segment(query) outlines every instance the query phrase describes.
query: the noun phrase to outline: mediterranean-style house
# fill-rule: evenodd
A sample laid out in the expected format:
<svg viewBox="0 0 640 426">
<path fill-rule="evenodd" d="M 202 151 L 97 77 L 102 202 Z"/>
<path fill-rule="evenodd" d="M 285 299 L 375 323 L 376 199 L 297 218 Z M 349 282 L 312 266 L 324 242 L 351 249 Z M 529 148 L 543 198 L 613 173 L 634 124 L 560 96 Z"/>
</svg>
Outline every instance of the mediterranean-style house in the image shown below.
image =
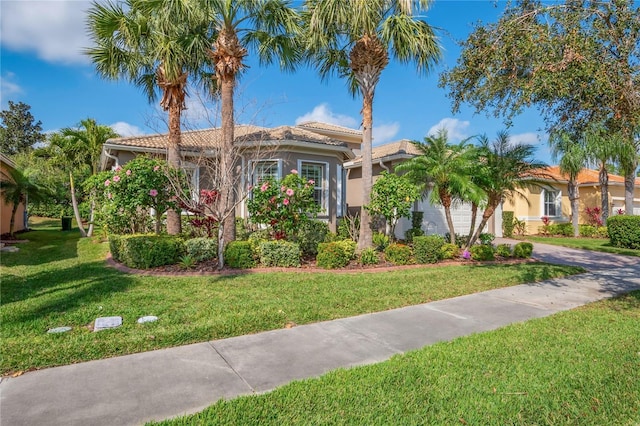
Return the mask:
<svg viewBox="0 0 640 426">
<path fill-rule="evenodd" d="M 241 174 L 238 184 L 243 188 L 257 183 L 265 177 L 281 178 L 294 168 L 304 177 L 316 182 L 316 199 L 322 208 L 318 218 L 327 221 L 331 230 L 335 232 L 339 217 L 359 212 L 362 204 L 361 155 L 362 131 L 320 122 L 306 122 L 297 125 L 269 128 L 246 125 L 237 125 L 235 131 L 235 143 L 242 148 L 239 168 Z M 201 164 L 202 155 L 215 157 L 215 148 L 220 146 L 222 134 L 220 128 L 182 132 L 181 152 L 183 159 L 182 168 L 189 172 L 196 194 L 201 189 L 210 189 Z M 167 134 L 109 139 L 103 146 L 102 159 L 102 170 L 124 164 L 142 153 L 166 157 L 168 142 Z M 372 154 L 374 182 L 384 170 L 392 172 L 399 163 L 420 153 L 409 139 L 373 147 Z M 422 228 L 426 234 L 444 234 L 448 232 L 444 211 L 441 206 L 432 206 L 425 197 L 415 203 L 414 210 L 424 212 Z M 468 234 L 471 221 L 471 209 L 469 205 L 462 204 L 455 207 L 452 212 L 456 233 Z M 498 209 L 488 224 L 486 231 L 502 236 L 502 210 Z M 396 225 L 396 237 L 402 239 L 411 225 L 410 219 L 403 219 Z M 247 217 L 246 206 L 241 202 L 235 214 L 240 217 Z"/>
<path fill-rule="evenodd" d="M 538 234 L 538 229 L 543 225 L 542 218 L 547 216 L 551 223 L 567 223 L 571 221 L 571 207 L 568 195 L 568 177 L 561 173 L 558 166 L 545 167 L 545 173 L 548 177 L 544 179 L 544 184 L 541 188 L 523 189 L 520 196 L 506 201 L 503 207 L 504 211 L 514 211 L 514 217 L 526 223 L 528 234 Z M 578 176 L 580 223 L 587 223 L 587 218 L 585 212 L 586 208 L 601 207 L 601 191 L 599 181 L 599 174 L 597 170 L 583 169 Z M 610 215 L 618 214 L 619 210 L 624 210 L 625 191 L 624 184 L 624 177 L 615 175 L 609 173 L 609 189 L 608 194 Z M 640 179 L 636 179 L 634 191 L 634 215 L 640 215 Z"/>
<path fill-rule="evenodd" d="M 0 201 L 0 235 L 7 234 L 10 232 L 10 223 L 12 210 L 13 206 L 5 202 L 3 198 Z M 18 207 L 15 215 L 14 232 L 25 230 L 27 228 L 26 207 L 22 202 Z M 3 154 L 0 153 L 0 172 L 4 176 L 8 174 L 10 170 L 15 169 L 16 167 L 12 160 Z"/>
</svg>

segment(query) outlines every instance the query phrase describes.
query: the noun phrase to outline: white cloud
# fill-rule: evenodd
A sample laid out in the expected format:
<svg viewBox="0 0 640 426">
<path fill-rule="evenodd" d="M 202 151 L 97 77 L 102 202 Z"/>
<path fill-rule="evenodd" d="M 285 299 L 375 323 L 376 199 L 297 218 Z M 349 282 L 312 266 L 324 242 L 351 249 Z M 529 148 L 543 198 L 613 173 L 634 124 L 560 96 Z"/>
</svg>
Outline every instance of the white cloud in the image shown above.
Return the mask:
<svg viewBox="0 0 640 426">
<path fill-rule="evenodd" d="M 541 140 L 540 136 L 537 133 L 531 132 L 527 133 L 523 133 L 514 135 L 510 135 L 509 139 L 512 144 L 522 144 L 537 145 Z"/>
<path fill-rule="evenodd" d="M 86 32 L 86 11 L 91 5 L 90 1 L 80 0 L 73 1 L 67 0 L 55 0 L 51 1 L 37 0 L 35 1 L 3 1 L 0 22 L 2 30 L 2 45 L 9 49 L 17 51 L 35 51 L 40 59 L 51 62 L 74 63 L 88 63 L 89 59 L 81 51 L 91 44 Z"/>
<path fill-rule="evenodd" d="M 443 129 L 447 130 L 449 140 L 453 142 L 458 142 L 464 139 L 469 137 L 467 130 L 470 125 L 470 121 L 463 121 L 453 118 L 444 118 L 435 125 L 431 127 L 427 133 L 427 135 L 435 135 L 439 130 Z"/>
<path fill-rule="evenodd" d="M 374 126 L 372 131 L 373 135 L 373 145 L 379 145 L 391 141 L 397 134 L 399 132 L 400 126 L 398 123 L 392 123 L 390 124 L 383 124 L 378 126 Z"/>
<path fill-rule="evenodd" d="M 309 121 L 316 121 L 352 128 L 357 128 L 358 126 L 359 120 L 349 116 L 335 113 L 332 111 L 327 103 L 322 103 L 314 108 L 313 110 L 297 118 L 295 122 L 296 125 Z"/>
<path fill-rule="evenodd" d="M 145 134 L 145 132 L 138 127 L 125 122 L 117 122 L 109 126 L 122 137 L 137 136 Z"/>
<path fill-rule="evenodd" d="M 0 76 L 0 98 L 6 101 L 7 97 L 19 94 L 23 92 L 22 88 L 14 81 L 15 77 L 15 73 L 7 72 L 4 76 Z"/>
</svg>

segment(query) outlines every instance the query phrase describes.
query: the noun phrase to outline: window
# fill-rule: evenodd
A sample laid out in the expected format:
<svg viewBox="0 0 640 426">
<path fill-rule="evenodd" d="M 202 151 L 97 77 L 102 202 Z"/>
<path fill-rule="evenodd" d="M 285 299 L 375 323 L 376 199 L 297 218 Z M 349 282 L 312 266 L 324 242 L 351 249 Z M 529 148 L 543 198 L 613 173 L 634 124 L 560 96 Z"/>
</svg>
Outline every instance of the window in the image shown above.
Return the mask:
<svg viewBox="0 0 640 426">
<path fill-rule="evenodd" d="M 559 191 L 547 190 L 543 190 L 543 216 L 554 217 L 560 216 L 561 210 L 560 202 L 561 200 L 561 196 Z"/>
<path fill-rule="evenodd" d="M 267 160 L 265 161 L 255 161 L 252 165 L 254 169 L 252 175 L 251 184 L 255 187 L 260 185 L 264 180 L 271 179 L 280 179 L 280 164 L 279 160 Z"/>
<path fill-rule="evenodd" d="M 301 161 L 299 163 L 299 173 L 302 178 L 313 181 L 314 189 L 314 198 L 316 202 L 321 208 L 321 212 L 326 214 L 328 211 L 328 193 L 327 170 L 328 165 L 324 163 Z"/>
<path fill-rule="evenodd" d="M 199 200 L 200 188 L 200 170 L 197 164 L 187 162 L 183 162 L 181 167 L 186 176 L 189 183 L 189 187 L 191 194 L 192 200 Z"/>
</svg>

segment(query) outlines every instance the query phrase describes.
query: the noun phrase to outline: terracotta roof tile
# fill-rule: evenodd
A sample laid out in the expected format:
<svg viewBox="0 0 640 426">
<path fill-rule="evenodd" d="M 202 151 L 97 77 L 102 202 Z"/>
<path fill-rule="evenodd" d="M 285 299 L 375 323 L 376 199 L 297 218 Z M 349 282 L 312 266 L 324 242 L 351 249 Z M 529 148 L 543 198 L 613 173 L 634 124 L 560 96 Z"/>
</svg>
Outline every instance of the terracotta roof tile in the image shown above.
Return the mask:
<svg viewBox="0 0 640 426">
<path fill-rule="evenodd" d="M 314 121 L 309 121 L 298 124 L 297 127 L 302 128 L 314 129 L 318 130 L 322 130 L 340 133 L 362 136 L 362 132 L 363 131 L 342 126 L 326 123 Z"/>
<path fill-rule="evenodd" d="M 398 155 L 415 156 L 420 155 L 421 151 L 416 147 L 412 141 L 405 139 L 402 140 L 373 147 L 372 150 L 372 160 L 380 160 Z M 362 156 L 358 156 L 353 161 L 353 163 L 361 163 L 362 159 Z"/>
<path fill-rule="evenodd" d="M 599 184 L 599 173 L 597 170 L 587 169 L 583 169 L 578 175 L 577 181 L 580 185 L 595 184 Z M 550 166 L 545 169 L 545 173 L 551 176 L 551 178 L 561 181 L 567 181 L 569 177 L 565 174 L 561 174 L 559 166 Z M 609 183 L 624 183 L 624 177 L 609 173 Z M 640 185 L 640 177 L 635 180 L 635 185 Z"/>
</svg>

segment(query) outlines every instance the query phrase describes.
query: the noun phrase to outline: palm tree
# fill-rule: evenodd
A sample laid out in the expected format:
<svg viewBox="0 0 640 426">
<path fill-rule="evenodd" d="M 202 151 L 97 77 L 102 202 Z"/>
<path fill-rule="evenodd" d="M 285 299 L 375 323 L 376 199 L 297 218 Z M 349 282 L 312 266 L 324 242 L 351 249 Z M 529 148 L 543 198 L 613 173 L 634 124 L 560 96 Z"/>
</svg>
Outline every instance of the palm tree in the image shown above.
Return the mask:
<svg viewBox="0 0 640 426">
<path fill-rule="evenodd" d="M 549 142 L 552 149 L 554 160 L 559 160 L 559 166 L 560 172 L 568 176 L 568 194 L 571 206 L 571 214 L 574 233 L 574 237 L 580 236 L 579 227 L 579 188 L 577 179 L 579 174 L 585 166 L 587 161 L 587 155 L 585 147 L 582 141 L 573 141 L 567 133 L 562 133 L 554 132 L 550 135 Z"/>
<path fill-rule="evenodd" d="M 362 115 L 363 138 L 362 155 L 363 206 L 369 205 L 372 186 L 372 134 L 374 93 L 382 72 L 388 64 L 390 54 L 401 63 L 415 63 L 419 72 L 428 72 L 440 58 L 440 48 L 432 27 L 422 20 L 415 18 L 413 14 L 426 10 L 430 6 L 431 0 L 408 1 L 404 0 L 306 0 L 303 15 L 305 27 L 305 43 L 309 61 L 319 72 L 323 80 L 334 74 L 348 78 L 350 93 L 354 95 L 359 91 L 363 98 Z M 361 249 L 372 245 L 372 230 L 369 225 L 370 220 L 368 212 L 362 206 L 360 235 L 357 243 Z"/>
<path fill-rule="evenodd" d="M 27 201 L 36 202 L 44 201 L 47 194 L 47 190 L 32 180 L 30 176 L 17 169 L 10 168 L 2 171 L 0 179 L 0 194 L 7 204 L 12 205 L 9 233 L 12 239 L 14 235 L 15 217 L 18 207 L 22 202 L 26 205 Z"/>
<path fill-rule="evenodd" d="M 234 181 L 231 177 L 236 159 L 231 155 L 233 151 L 235 123 L 234 116 L 234 90 L 241 72 L 246 66 L 245 59 L 251 47 L 257 54 L 262 64 L 269 64 L 277 60 L 283 70 L 293 70 L 300 57 L 300 48 L 295 36 L 300 32 L 299 14 L 290 4 L 289 0 L 202 0 L 200 6 L 206 15 L 213 32 L 216 37 L 208 52 L 213 65 L 215 87 L 220 98 L 221 110 L 222 145 L 220 151 L 219 189 L 220 193 L 221 210 L 225 216 L 221 222 L 223 242 L 233 241 L 235 237 L 235 202 Z"/>
<path fill-rule="evenodd" d="M 99 170 L 101 153 L 103 144 L 109 139 L 119 136 L 110 126 L 98 125 L 94 119 L 88 118 L 81 121 L 79 127 L 75 128 L 65 128 L 60 131 L 59 136 L 52 137 L 51 142 L 51 146 L 58 150 L 59 156 L 58 161 L 64 163 L 68 166 L 73 210 L 82 236 L 92 236 L 93 231 L 94 209 L 95 206 L 92 200 L 88 231 L 85 233 L 79 213 L 75 190 L 73 171 L 76 167 L 86 166 L 89 168 L 91 176 L 97 174 Z"/>
<path fill-rule="evenodd" d="M 436 135 L 431 135 L 424 138 L 424 143 L 414 142 L 414 145 L 423 153 L 406 161 L 397 167 L 397 171 L 405 171 L 410 180 L 421 187 L 425 194 L 430 190 L 430 203 L 443 206 L 451 240 L 455 244 L 455 231 L 450 207 L 457 201 L 472 200 L 478 203 L 483 195 L 479 187 L 474 184 L 472 177 L 477 158 L 476 150 L 465 141 L 455 144 L 449 143 L 446 129 L 440 129 Z"/>
<path fill-rule="evenodd" d="M 588 162 L 598 168 L 599 174 L 599 182 L 601 194 L 602 223 L 606 223 L 609 213 L 609 189 L 608 187 L 610 163 L 615 160 L 620 151 L 622 144 L 618 134 L 608 132 L 605 127 L 595 125 L 585 131 L 583 137 L 584 137 Z"/>
<path fill-rule="evenodd" d="M 480 153 L 480 161 L 483 166 L 478 170 L 482 175 L 478 182 L 487 195 L 487 199 L 480 224 L 468 243 L 468 247 L 474 244 L 491 217 L 507 196 L 517 195 L 519 189 L 530 187 L 540 187 L 544 185 L 543 179 L 549 176 L 544 170 L 548 165 L 532 159 L 535 147 L 525 144 L 518 144 L 510 142 L 508 132 L 499 132 L 496 140 L 492 143 L 485 137 L 481 138 Z"/>
<path fill-rule="evenodd" d="M 126 0 L 116 3 L 109 1 L 102 3 L 94 2 L 88 12 L 88 28 L 94 46 L 86 50 L 101 77 L 112 79 L 125 78 L 142 89 L 151 103 L 157 98 L 157 90 L 162 93 L 160 105 L 168 114 L 168 142 L 167 159 L 174 168 L 180 168 L 181 114 L 185 106 L 186 88 L 189 75 L 197 79 L 206 71 L 206 50 L 212 39 L 204 12 L 195 1 L 153 0 Z M 178 234 L 182 230 L 179 212 L 171 210 L 167 214 L 167 229 L 170 234 Z"/>
</svg>

